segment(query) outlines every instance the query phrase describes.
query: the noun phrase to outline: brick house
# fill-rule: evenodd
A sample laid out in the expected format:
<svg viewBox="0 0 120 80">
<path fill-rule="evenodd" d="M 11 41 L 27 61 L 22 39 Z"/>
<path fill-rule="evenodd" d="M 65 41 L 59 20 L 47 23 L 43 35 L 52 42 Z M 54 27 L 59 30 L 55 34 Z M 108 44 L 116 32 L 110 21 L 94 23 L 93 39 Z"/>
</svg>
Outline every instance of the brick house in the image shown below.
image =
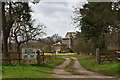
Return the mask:
<svg viewBox="0 0 120 80">
<path fill-rule="evenodd" d="M 51 44 L 51 48 L 52 52 L 58 53 L 62 53 L 67 52 L 68 48 L 67 45 L 59 42 L 57 43 L 56 43 L 52 45 Z"/>
</svg>

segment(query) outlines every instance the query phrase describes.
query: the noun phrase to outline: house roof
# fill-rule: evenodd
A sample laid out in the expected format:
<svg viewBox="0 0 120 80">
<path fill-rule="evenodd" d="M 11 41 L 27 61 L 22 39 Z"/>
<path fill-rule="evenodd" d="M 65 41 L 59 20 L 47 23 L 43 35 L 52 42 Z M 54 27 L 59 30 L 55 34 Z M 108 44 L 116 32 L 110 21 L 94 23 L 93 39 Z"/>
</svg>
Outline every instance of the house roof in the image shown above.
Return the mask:
<svg viewBox="0 0 120 80">
<path fill-rule="evenodd" d="M 69 38 L 62 38 L 62 40 L 69 40 Z"/>
<path fill-rule="evenodd" d="M 53 44 L 51 45 L 58 46 L 58 45 L 63 46 L 64 45 L 65 47 L 66 44 L 58 42 L 58 43 Z"/>
<path fill-rule="evenodd" d="M 65 38 L 71 38 L 75 36 L 76 34 L 76 32 L 67 32 L 67 35 L 66 33 Z"/>
</svg>

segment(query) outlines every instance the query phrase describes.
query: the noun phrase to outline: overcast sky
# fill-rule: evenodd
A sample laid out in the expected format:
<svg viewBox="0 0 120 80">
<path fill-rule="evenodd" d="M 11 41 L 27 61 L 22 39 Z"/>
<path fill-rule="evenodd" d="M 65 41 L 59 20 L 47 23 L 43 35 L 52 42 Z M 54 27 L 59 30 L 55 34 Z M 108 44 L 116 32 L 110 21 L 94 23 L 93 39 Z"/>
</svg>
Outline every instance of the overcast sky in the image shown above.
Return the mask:
<svg viewBox="0 0 120 80">
<path fill-rule="evenodd" d="M 78 30 L 80 29 L 76 28 L 75 27 L 72 23 L 72 18 L 71 18 L 73 15 L 73 6 L 77 3 L 69 2 L 39 2 L 38 4 L 34 4 L 30 3 L 30 5 L 33 11 L 32 16 L 32 18 L 37 19 L 35 20 L 39 23 L 42 23 L 46 25 L 47 26 L 46 33 L 47 31 L 47 36 L 50 36 L 56 33 L 63 37 L 64 37 L 67 32 L 80 31 Z"/>
</svg>

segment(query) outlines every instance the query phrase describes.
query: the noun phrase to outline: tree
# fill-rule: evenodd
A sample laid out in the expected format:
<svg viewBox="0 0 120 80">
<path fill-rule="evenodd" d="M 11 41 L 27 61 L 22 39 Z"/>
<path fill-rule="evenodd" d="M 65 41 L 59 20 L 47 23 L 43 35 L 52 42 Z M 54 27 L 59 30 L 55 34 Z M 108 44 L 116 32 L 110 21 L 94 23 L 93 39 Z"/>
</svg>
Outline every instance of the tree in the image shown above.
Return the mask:
<svg viewBox="0 0 120 80">
<path fill-rule="evenodd" d="M 37 25 L 35 24 L 35 20 L 32 20 L 31 18 L 31 14 L 30 14 L 32 11 L 28 4 L 29 3 L 24 3 L 25 6 L 23 10 L 21 11 L 23 12 L 19 12 L 19 14 L 14 16 L 15 19 L 13 25 L 11 29 L 11 32 L 10 37 L 12 37 L 14 42 L 17 44 L 17 51 L 19 51 L 19 48 L 22 43 L 26 43 L 31 40 L 35 40 L 36 38 L 42 36 L 40 35 L 44 34 L 43 28 L 44 30 L 45 26 L 41 24 L 42 25 Z"/>
<path fill-rule="evenodd" d="M 51 45 L 52 44 L 56 42 L 57 43 L 58 42 L 62 42 L 62 37 L 57 34 L 54 34 L 51 36 L 43 39 L 42 41 Z"/>
<path fill-rule="evenodd" d="M 2 21 L 0 21 L 0 58 L 2 55 Z M 2 3 L 0 1 L 0 20 L 2 20 L 2 12 L 1 14 L 2 10 Z M 0 61 L 2 61 L 1 58 Z M 0 66 L 1 66 L 1 65 L 0 64 Z"/>
<path fill-rule="evenodd" d="M 57 34 L 54 34 L 50 37 L 52 38 L 54 42 L 62 42 L 62 37 Z"/>
<path fill-rule="evenodd" d="M 118 21 L 117 19 L 118 15 L 116 15 L 116 8 L 115 11 L 113 6 L 114 6 L 113 4 L 115 3 L 109 2 L 89 2 L 89 3 L 84 5 L 83 8 L 75 8 L 74 14 L 75 12 L 75 17 L 73 17 L 73 20 L 75 24 L 81 28 L 81 32 L 84 38 L 87 40 L 93 39 L 95 42 L 95 47 L 96 45 L 95 49 L 96 48 L 98 47 L 105 48 L 104 39 L 106 34 L 110 34 L 112 28 L 117 28 L 116 26 Z"/>
<path fill-rule="evenodd" d="M 115 11 L 117 16 L 116 21 L 117 26 L 116 24 L 117 29 L 116 27 L 117 31 L 118 41 L 117 43 L 119 51 L 120 49 L 120 37 L 119 39 L 120 35 L 120 1 L 115 3 L 114 4 L 114 11 Z"/>
<path fill-rule="evenodd" d="M 86 41 L 83 37 L 79 38 L 76 39 L 74 44 L 73 51 L 79 53 L 77 54 L 85 53 L 89 54 L 93 52 L 93 42 L 92 44 L 91 40 Z"/>
<path fill-rule="evenodd" d="M 8 41 L 8 38 L 10 33 L 10 29 L 11 29 L 15 21 L 17 21 L 18 19 L 16 16 L 25 15 L 23 13 L 25 8 L 26 10 L 28 8 L 27 4 L 28 6 L 28 3 L 16 2 L 2 2 L 2 19 L 3 23 L 2 21 L 3 25 L 2 26 L 3 30 L 2 28 L 3 32 L 3 52 L 5 55 L 5 57 L 9 58 L 8 49 L 8 43 L 7 45 Z M 19 19 L 19 21 L 21 19 L 22 17 Z"/>
<path fill-rule="evenodd" d="M 7 9 L 7 11 L 6 11 L 6 8 L 5 8 L 5 2 L 2 2 L 2 30 L 3 30 L 3 52 L 5 54 L 5 57 L 7 57 L 9 59 L 9 54 L 8 54 L 8 46 L 7 46 L 7 40 L 9 36 L 10 29 L 12 27 L 12 24 L 13 24 L 12 13 L 11 13 L 11 9 L 10 8 L 11 8 L 11 2 L 10 3 L 8 3 L 9 8 Z M 8 12 L 6 13 L 6 12 Z M 6 17 L 7 16 L 7 17 Z"/>
<path fill-rule="evenodd" d="M 41 40 L 41 41 L 50 45 L 54 43 L 53 39 L 51 37 L 47 37 Z"/>
<path fill-rule="evenodd" d="M 28 20 L 29 22 L 30 16 L 31 18 L 30 13 L 29 14 L 24 12 L 24 11 L 28 12 L 31 12 L 29 8 L 28 2 L 2 2 L 2 19 L 3 23 L 2 21 L 3 25 L 2 24 L 3 28 L 2 31 L 3 29 L 3 52 L 7 58 L 8 56 L 9 58 L 8 49 L 8 39 L 10 32 L 11 28 L 12 28 L 14 23 L 16 22 L 20 22 L 21 21 L 25 18 L 27 22 Z"/>
<path fill-rule="evenodd" d="M 44 34 L 45 34 L 44 30 L 45 26 L 43 25 L 27 25 L 26 22 L 25 24 L 23 20 L 22 22 L 18 23 L 20 22 L 14 24 L 13 28 L 11 30 L 11 37 L 13 40 L 17 45 L 17 51 L 21 50 L 19 49 L 21 44 L 24 43 L 26 43 L 30 41 L 36 40 Z M 21 25 L 22 24 L 24 25 Z"/>
</svg>

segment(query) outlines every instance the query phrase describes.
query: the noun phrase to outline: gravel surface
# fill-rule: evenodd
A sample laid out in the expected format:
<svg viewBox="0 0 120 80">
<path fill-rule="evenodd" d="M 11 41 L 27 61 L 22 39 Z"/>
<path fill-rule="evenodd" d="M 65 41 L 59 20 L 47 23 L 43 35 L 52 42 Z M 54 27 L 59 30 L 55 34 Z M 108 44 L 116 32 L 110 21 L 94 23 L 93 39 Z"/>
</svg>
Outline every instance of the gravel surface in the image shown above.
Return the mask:
<svg viewBox="0 0 120 80">
<path fill-rule="evenodd" d="M 53 71 L 52 75 L 55 76 L 55 77 L 60 79 L 61 78 L 66 78 L 64 79 L 71 78 L 76 78 L 74 79 L 79 78 L 114 78 L 110 76 L 108 76 L 94 72 L 88 70 L 82 67 L 77 59 L 77 58 L 70 57 L 72 58 L 66 57 L 62 57 L 65 58 L 66 61 L 61 64 L 60 65 L 55 67 L 53 70 Z M 81 74 L 78 75 L 74 75 L 69 72 L 65 71 L 64 68 L 69 64 L 71 59 L 74 59 L 74 65 L 73 66 L 76 72 Z"/>
</svg>

